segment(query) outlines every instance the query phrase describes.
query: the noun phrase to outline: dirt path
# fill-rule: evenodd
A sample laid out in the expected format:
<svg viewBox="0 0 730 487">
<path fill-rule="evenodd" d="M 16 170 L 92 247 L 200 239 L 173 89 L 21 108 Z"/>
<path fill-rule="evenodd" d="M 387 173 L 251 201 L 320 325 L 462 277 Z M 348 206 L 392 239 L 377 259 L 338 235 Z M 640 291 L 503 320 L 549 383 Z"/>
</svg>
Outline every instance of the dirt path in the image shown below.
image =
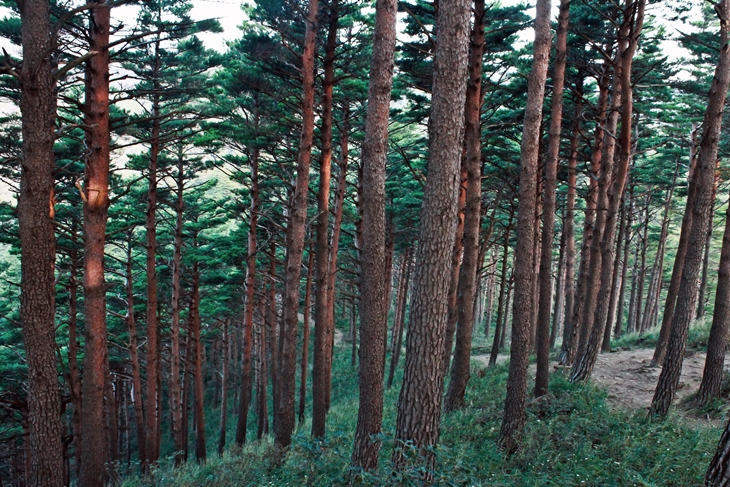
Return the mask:
<svg viewBox="0 0 730 487">
<path fill-rule="evenodd" d="M 653 354 L 653 349 L 638 349 L 600 354 L 596 363 L 591 379 L 594 383 L 607 390 L 608 394 L 607 401 L 613 407 L 628 410 L 648 410 L 651 402 L 661 369 L 657 367 L 653 368 L 649 367 Z M 701 381 L 705 360 L 705 352 L 689 352 L 685 357 L 675 404 L 687 396 L 697 391 Z M 480 355 L 472 357 L 487 365 L 489 359 L 489 355 Z M 508 360 L 508 354 L 498 356 L 498 363 Z M 535 373 L 535 365 L 531 364 L 528 372 L 532 378 Z M 552 363 L 550 367 L 557 368 L 557 363 Z M 725 369 L 729 368 L 727 359 Z"/>
</svg>

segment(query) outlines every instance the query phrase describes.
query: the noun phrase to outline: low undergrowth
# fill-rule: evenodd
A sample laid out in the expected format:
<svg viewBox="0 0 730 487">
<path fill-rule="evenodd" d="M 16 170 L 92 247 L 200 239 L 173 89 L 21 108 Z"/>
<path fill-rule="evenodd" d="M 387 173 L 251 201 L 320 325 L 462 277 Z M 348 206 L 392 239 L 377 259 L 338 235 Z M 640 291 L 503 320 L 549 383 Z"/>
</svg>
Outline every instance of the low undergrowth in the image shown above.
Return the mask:
<svg viewBox="0 0 730 487">
<path fill-rule="evenodd" d="M 321 441 L 313 441 L 309 435 L 309 423 L 301 425 L 287 454 L 280 462 L 270 440 L 251 444 L 239 451 L 229 450 L 221 459 L 212 454 L 205 465 L 190 463 L 179 469 L 173 468 L 171 459 L 163 460 L 153 474 L 146 478 L 127 478 L 122 485 L 186 487 L 201 486 L 323 486 L 347 484 L 352 478 L 360 485 L 423 485 L 424 474 L 429 473 L 434 486 L 578 486 L 582 485 L 651 486 L 699 486 L 720 434 L 719 430 L 689 424 L 673 414 L 664 422 L 649 422 L 642 413 L 630 414 L 608 410 L 603 390 L 584 384 L 570 384 L 560 371 L 552 376 L 549 398 L 530 402 L 522 450 L 511 456 L 505 456 L 497 447 L 508 369 L 504 365 L 486 369 L 480 365 L 471 378 L 466 409 L 443 416 L 440 445 L 434 449 L 436 464 L 429 472 L 417 450 L 407 447 L 411 468 L 398 472 L 392 470 L 389 459 L 392 452 L 398 391 L 394 388 L 386 393 L 383 435 L 376 440 L 382 442 L 380 469 L 375 472 L 351 472 L 349 465 L 357 414 L 357 371 L 350 367 L 347 353 L 340 349 L 336 359 L 331 413 L 328 417 L 328 436 Z"/>
<path fill-rule="evenodd" d="M 622 349 L 631 350 L 641 348 L 651 348 L 655 347 L 659 337 L 660 328 L 656 327 L 642 333 L 637 332 L 624 334 L 619 338 L 611 341 L 611 345 L 612 349 Z M 706 317 L 695 320 L 692 324 L 688 332 L 687 343 L 687 349 L 699 351 L 706 350 L 709 337 L 709 333 L 711 325 L 711 317 Z"/>
</svg>

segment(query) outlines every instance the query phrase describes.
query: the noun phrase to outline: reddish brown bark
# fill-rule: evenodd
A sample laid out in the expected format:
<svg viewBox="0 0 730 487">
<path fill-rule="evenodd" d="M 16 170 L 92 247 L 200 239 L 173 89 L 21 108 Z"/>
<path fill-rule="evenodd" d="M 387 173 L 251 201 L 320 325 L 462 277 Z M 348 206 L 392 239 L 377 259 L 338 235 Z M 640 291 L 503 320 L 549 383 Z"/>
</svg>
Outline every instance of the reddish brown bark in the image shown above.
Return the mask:
<svg viewBox="0 0 730 487">
<path fill-rule="evenodd" d="M 19 199 L 17 208 L 20 231 L 22 288 L 20 310 L 29 375 L 28 406 L 28 455 L 30 467 L 27 471 L 28 485 L 34 487 L 61 486 L 63 482 L 63 449 L 61 441 L 61 404 L 55 354 L 55 283 L 54 268 L 56 251 L 53 218 L 54 156 L 53 149 L 56 113 L 56 100 L 53 59 L 50 55 L 54 42 L 51 32 L 49 2 L 44 0 L 27 0 L 18 4 L 21 17 L 23 64 L 20 72 L 23 158 Z"/>
<path fill-rule="evenodd" d="M 569 0 L 561 0 L 560 5 L 556 43 L 555 66 L 553 76 L 553 83 L 551 117 L 549 132 L 548 150 L 545 165 L 545 178 L 543 192 L 543 222 L 539 277 L 539 297 L 536 348 L 537 346 L 537 366 L 535 386 L 535 396 L 539 397 L 548 393 L 549 372 L 550 328 L 552 297 L 552 283 L 551 276 L 554 233 L 554 219 L 556 207 L 557 168 L 561 135 L 563 103 L 563 95 L 567 50 L 567 35 L 569 16 Z"/>
<path fill-rule="evenodd" d="M 725 0 L 715 8 L 721 20 L 720 27 L 720 55 L 708 96 L 708 103 L 703 122 L 703 130 L 694 177 L 696 181 L 696 191 L 692 208 L 692 222 L 689 239 L 676 306 L 674 312 L 666 356 L 649 413 L 652 416 L 665 417 L 672 402 L 679 383 L 688 331 L 696 309 L 697 289 L 697 280 L 701 266 L 702 253 L 710 214 L 714 205 L 712 198 L 715 170 L 722 122 L 722 113 L 730 81 L 730 45 L 728 45 L 728 21 L 727 16 L 730 11 L 730 0 Z"/>
<path fill-rule="evenodd" d="M 329 246 L 328 241 L 329 219 L 329 208 L 332 150 L 332 119 L 333 89 L 335 81 L 334 66 L 339 16 L 339 0 L 332 0 L 329 7 L 329 20 L 327 40 L 325 46 L 323 91 L 322 98 L 321 140 L 322 146 L 319 176 L 319 189 L 317 195 L 316 255 L 315 318 L 312 382 L 312 436 L 316 438 L 323 437 L 325 433 L 326 416 L 329 404 L 330 361 L 333 333 L 333 326 L 328 299 L 330 295 L 328 290 L 329 280 Z"/>
<path fill-rule="evenodd" d="M 310 339 L 310 321 L 311 299 L 311 294 L 314 259 L 314 254 L 310 244 L 305 291 L 303 321 L 303 332 L 302 351 L 300 369 L 300 384 L 299 399 L 298 420 L 301 424 L 304 420 L 306 401 L 307 377 L 308 373 L 308 362 Z"/>
<path fill-rule="evenodd" d="M 712 400 L 720 397 L 721 388 L 723 377 L 725 353 L 730 325 L 730 208 L 726 218 L 718 275 L 718 279 L 712 323 L 707 344 L 707 354 L 701 384 L 697 395 L 698 401 L 702 404 L 707 404 Z"/>
<path fill-rule="evenodd" d="M 464 213 L 463 252 L 463 260 L 460 271 L 456 306 L 457 322 L 456 344 L 449 385 L 445 398 L 444 409 L 448 411 L 462 408 L 470 373 L 471 344 L 474 321 L 474 303 L 476 292 L 476 278 L 479 265 L 479 244 L 481 217 L 481 131 L 480 115 L 482 102 L 482 73 L 483 69 L 485 0 L 474 0 L 474 22 L 471 33 L 467 88 L 465 106 L 465 139 L 466 155 L 463 166 L 466 173 L 466 195 Z"/>
<path fill-rule="evenodd" d="M 682 277 L 682 271 L 687 250 L 689 232 L 692 225 L 693 207 L 696 190 L 696 184 L 694 176 L 697 160 L 695 151 L 698 129 L 697 125 L 693 124 L 690 136 L 690 164 L 688 180 L 687 202 L 683 216 L 678 245 L 669 286 L 667 292 L 660 331 L 651 364 L 653 366 L 662 365 L 663 363 L 671 327 L 671 323 Z"/>
<path fill-rule="evenodd" d="M 586 309 L 584 311 L 585 325 L 590 331 L 590 336 L 585 349 L 579 360 L 575 362 L 571 376 L 573 382 L 586 380 L 590 376 L 601 346 L 604 328 L 607 324 L 611 282 L 613 275 L 613 260 L 615 249 L 615 229 L 618 210 L 625 188 L 632 152 L 632 135 L 633 95 L 631 81 L 631 70 L 633 58 L 643 27 L 645 0 L 628 0 L 622 12 L 624 17 L 618 36 L 619 44 L 615 74 L 612 106 L 621 109 L 621 126 L 618 139 L 619 145 L 618 163 L 613 177 L 607 177 L 614 170 L 613 151 L 609 148 L 616 143 L 609 129 L 602 158 L 602 173 L 599 177 L 599 187 L 598 208 L 606 208 L 597 214 L 591 257 L 591 270 L 588 282 L 590 283 Z"/>
<path fill-rule="evenodd" d="M 195 422 L 195 448 L 196 460 L 200 463 L 205 463 L 206 459 L 206 450 L 205 429 L 204 406 L 203 364 L 203 351 L 204 345 L 201 339 L 200 301 L 199 282 L 200 275 L 199 273 L 198 262 L 194 262 L 192 272 L 192 295 L 190 307 L 190 320 L 192 345 L 194 348 L 194 369 L 193 373 L 194 377 L 194 400 Z M 197 244 L 195 237 L 193 239 L 193 245 L 195 248 Z"/>
<path fill-rule="evenodd" d="M 257 252 L 257 233 L 259 205 L 259 179 L 258 175 L 260 150 L 255 144 L 251 152 L 249 160 L 251 172 L 251 200 L 247 248 L 245 293 L 245 307 L 243 325 L 243 344 L 238 413 L 235 442 L 240 447 L 245 443 L 246 439 L 248 416 L 252 386 L 251 382 L 253 329 L 253 322 L 255 305 L 254 300 Z M 259 113 L 258 100 L 256 100 L 253 114 L 254 132 L 258 135 L 259 121 Z"/>
<path fill-rule="evenodd" d="M 363 179 L 363 206 L 362 233 L 360 313 L 359 392 L 360 402 L 352 461 L 353 467 L 369 470 L 377 468 L 381 441 L 372 441 L 382 430 L 384 358 L 387 327 L 387 287 L 384 280 L 391 278 L 386 273 L 385 236 L 385 187 L 389 113 L 395 53 L 397 0 L 377 0 L 376 5 L 376 16 L 368 96 L 368 107 L 362 157 Z"/>
<path fill-rule="evenodd" d="M 296 348 L 300 287 L 300 279 L 307 211 L 307 199 L 309 188 L 309 173 L 314 127 L 314 70 L 318 5 L 318 0 L 309 0 L 308 5 L 301 73 L 303 82 L 302 111 L 302 129 L 297 158 L 297 174 L 289 221 L 287 241 L 287 254 L 280 341 L 281 345 L 281 354 L 279 358 L 279 367 L 278 403 L 276 407 L 275 434 L 275 444 L 281 448 L 288 448 L 295 425 L 295 400 Z"/>
<path fill-rule="evenodd" d="M 176 197 L 175 206 L 176 220 L 174 234 L 174 242 L 172 272 L 171 328 L 171 364 L 169 393 L 170 397 L 171 430 L 176 454 L 175 459 L 176 465 L 180 465 L 183 460 L 181 452 L 184 448 L 182 430 L 182 397 L 180 367 L 180 317 L 182 248 L 183 242 L 184 180 L 184 159 L 183 154 L 179 152 L 177 164 Z"/>
<path fill-rule="evenodd" d="M 499 444 L 504 450 L 511 452 L 516 450 L 525 424 L 528 356 L 530 349 L 530 333 L 534 316 L 532 311 L 535 307 L 533 289 L 534 272 L 533 257 L 534 251 L 536 194 L 540 131 L 545 87 L 551 42 L 550 21 L 550 0 L 538 0 L 536 4 L 535 33 L 532 67 L 528 80 L 528 96 L 521 145 L 521 164 L 514 274 L 515 278 L 510 364 L 503 420 L 500 433 Z"/>
<path fill-rule="evenodd" d="M 443 382 L 444 337 L 448 310 L 447 291 L 441 283 L 447 282 L 456 224 L 459 172 L 464 118 L 470 13 L 469 2 L 465 0 L 440 0 L 436 20 L 439 41 L 435 49 L 432 104 L 430 118 L 428 175 L 420 217 L 421 225 L 414 277 L 414 283 L 403 385 L 399 399 L 396 432 L 396 446 L 393 457 L 396 468 L 403 468 L 405 460 L 400 446 L 412 441 L 415 446 L 423 449 L 435 445 L 438 440 Z M 433 461 L 432 455 L 423 450 L 429 464 Z"/>
<path fill-rule="evenodd" d="M 461 267 L 463 250 L 464 211 L 466 203 L 466 195 L 467 173 L 462 161 L 461 174 L 461 182 L 459 187 L 458 208 L 458 218 L 452 254 L 451 255 L 451 267 L 447 299 L 448 307 L 443 363 L 444 371 L 444 375 L 448 372 L 453 348 L 453 340 L 457 322 L 457 297 L 459 277 Z"/>
<path fill-rule="evenodd" d="M 101 486 L 105 483 L 108 441 L 105 432 L 104 401 L 108 364 L 104 263 L 104 250 L 108 205 L 110 143 L 109 120 L 109 56 L 110 8 L 101 7 L 90 10 L 90 49 L 99 52 L 87 63 L 87 78 L 85 116 L 85 123 L 88 127 L 86 144 L 89 149 L 84 182 L 84 283 L 85 341 L 83 389 L 83 420 L 81 433 L 83 438 L 82 461 L 79 483 L 85 486 Z"/>
</svg>

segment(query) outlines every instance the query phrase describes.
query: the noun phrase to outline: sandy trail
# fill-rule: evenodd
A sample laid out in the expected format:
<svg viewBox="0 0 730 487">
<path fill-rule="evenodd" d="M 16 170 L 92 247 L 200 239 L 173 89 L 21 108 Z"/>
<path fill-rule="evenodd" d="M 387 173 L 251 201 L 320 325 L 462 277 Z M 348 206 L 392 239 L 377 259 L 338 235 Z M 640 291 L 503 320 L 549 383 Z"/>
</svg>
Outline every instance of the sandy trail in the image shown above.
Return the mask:
<svg viewBox="0 0 730 487">
<path fill-rule="evenodd" d="M 653 354 L 653 349 L 636 349 L 599 354 L 591 379 L 596 384 L 608 392 L 607 401 L 611 407 L 627 410 L 641 410 L 648 411 L 651 402 L 661 369 L 657 367 L 649 367 Z M 675 404 L 698 390 L 701 381 L 705 360 L 705 352 L 694 352 L 688 351 L 685 356 Z M 489 355 L 477 355 L 472 358 L 488 365 Z M 532 379 L 535 374 L 535 364 L 531 364 L 528 373 Z M 498 363 L 508 360 L 508 355 L 502 353 L 498 358 Z M 553 370 L 559 367 L 555 361 L 551 365 Z M 727 358 L 725 364 L 726 372 L 729 367 Z"/>
</svg>

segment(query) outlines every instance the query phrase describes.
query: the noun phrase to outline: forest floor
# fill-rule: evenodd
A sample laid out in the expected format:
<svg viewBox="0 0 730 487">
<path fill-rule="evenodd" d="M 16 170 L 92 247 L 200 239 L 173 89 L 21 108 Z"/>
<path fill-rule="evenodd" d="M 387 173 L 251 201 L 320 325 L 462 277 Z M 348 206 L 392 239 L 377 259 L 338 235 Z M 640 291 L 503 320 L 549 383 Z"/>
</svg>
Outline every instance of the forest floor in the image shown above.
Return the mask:
<svg viewBox="0 0 730 487">
<path fill-rule="evenodd" d="M 620 350 L 599 354 L 591 379 L 593 383 L 607 391 L 607 402 L 611 407 L 628 411 L 639 410 L 647 411 L 652 400 L 661 368 L 650 366 L 654 351 L 653 347 L 629 350 Z M 688 351 L 685 355 L 677 396 L 677 404 L 698 390 L 701 381 L 706 355 L 704 351 Z M 476 355 L 472 357 L 485 365 L 489 363 L 489 355 Z M 719 420 L 708 416 L 703 422 L 714 425 L 719 424 Z M 497 363 L 502 363 L 509 359 L 509 354 L 499 354 Z M 529 375 L 534 378 L 536 365 L 532 363 L 528 371 Z M 551 368 L 555 370 L 563 367 L 552 361 Z M 725 359 L 725 371 L 730 368 L 730 360 Z M 696 415 L 691 415 L 696 419 Z"/>
</svg>

